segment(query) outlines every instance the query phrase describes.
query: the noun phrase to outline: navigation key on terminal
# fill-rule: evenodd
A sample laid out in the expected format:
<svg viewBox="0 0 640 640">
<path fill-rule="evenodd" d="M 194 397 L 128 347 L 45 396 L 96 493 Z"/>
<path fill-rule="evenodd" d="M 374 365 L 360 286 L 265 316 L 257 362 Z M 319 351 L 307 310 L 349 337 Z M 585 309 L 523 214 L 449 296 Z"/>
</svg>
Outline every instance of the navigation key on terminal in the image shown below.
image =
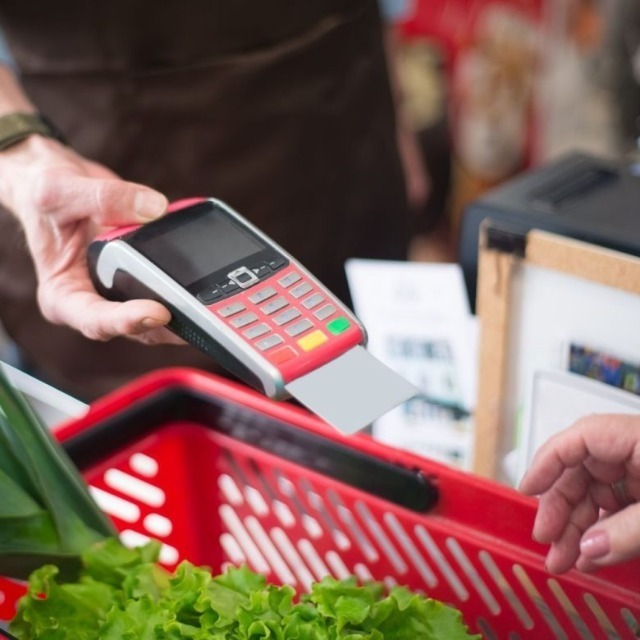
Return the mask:
<svg viewBox="0 0 640 640">
<path fill-rule="evenodd" d="M 212 287 L 209 287 L 198 293 L 197 296 L 200 301 L 205 304 L 210 304 L 216 300 L 220 299 L 223 295 L 222 291 L 216 286 Z"/>
<path fill-rule="evenodd" d="M 271 274 L 271 270 L 266 264 L 253 268 L 252 270 L 255 275 L 259 278 L 261 279 Z"/>
<path fill-rule="evenodd" d="M 269 260 L 267 260 L 267 264 L 272 270 L 276 270 L 280 268 L 285 265 L 287 261 L 283 258 L 278 256 Z"/>
<path fill-rule="evenodd" d="M 219 286 L 221 290 L 224 294 L 227 294 L 238 289 L 239 289 L 239 285 L 232 281 L 228 281 L 220 284 Z"/>
</svg>

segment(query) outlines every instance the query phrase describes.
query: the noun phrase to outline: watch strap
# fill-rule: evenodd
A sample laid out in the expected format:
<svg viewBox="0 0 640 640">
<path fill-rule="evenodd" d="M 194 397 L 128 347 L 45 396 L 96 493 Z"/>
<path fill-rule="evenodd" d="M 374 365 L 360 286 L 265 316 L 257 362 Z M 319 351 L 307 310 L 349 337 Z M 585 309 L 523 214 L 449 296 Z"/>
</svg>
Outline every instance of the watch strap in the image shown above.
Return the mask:
<svg viewBox="0 0 640 640">
<path fill-rule="evenodd" d="M 36 134 L 56 139 L 66 144 L 64 137 L 54 124 L 45 116 L 39 113 L 21 113 L 8 114 L 0 117 L 0 151 L 8 148 L 23 140 L 31 135 Z"/>
</svg>

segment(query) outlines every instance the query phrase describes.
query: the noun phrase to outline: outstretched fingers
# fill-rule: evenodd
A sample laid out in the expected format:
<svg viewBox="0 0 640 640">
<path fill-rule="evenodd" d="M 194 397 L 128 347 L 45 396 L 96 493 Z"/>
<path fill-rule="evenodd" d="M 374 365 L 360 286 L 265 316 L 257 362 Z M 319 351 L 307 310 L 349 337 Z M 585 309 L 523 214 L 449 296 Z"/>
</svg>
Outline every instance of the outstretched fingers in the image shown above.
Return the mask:
<svg viewBox="0 0 640 640">
<path fill-rule="evenodd" d="M 105 177 L 101 178 L 72 174 L 54 168 L 40 173 L 32 191 L 33 205 L 41 214 L 55 216 L 59 224 L 63 225 L 88 218 L 100 226 L 115 226 L 147 222 L 161 216 L 166 210 L 168 202 L 164 195 L 148 187 L 114 178 Z"/>
<path fill-rule="evenodd" d="M 586 531 L 580 540 L 580 555 L 577 561 L 577 568 L 583 571 L 592 571 L 602 567 L 616 564 L 640 556 L 640 504 L 632 504 L 614 514 L 600 520 Z"/>
<path fill-rule="evenodd" d="M 125 302 L 112 302 L 103 298 L 95 292 L 88 278 L 84 279 L 72 272 L 41 283 L 38 293 L 39 302 L 45 316 L 50 322 L 67 325 L 79 331 L 88 338 L 103 341 L 119 336 L 141 336 L 149 331 L 163 327 L 172 319 L 169 311 L 160 303 L 150 300 L 133 300 Z"/>
</svg>

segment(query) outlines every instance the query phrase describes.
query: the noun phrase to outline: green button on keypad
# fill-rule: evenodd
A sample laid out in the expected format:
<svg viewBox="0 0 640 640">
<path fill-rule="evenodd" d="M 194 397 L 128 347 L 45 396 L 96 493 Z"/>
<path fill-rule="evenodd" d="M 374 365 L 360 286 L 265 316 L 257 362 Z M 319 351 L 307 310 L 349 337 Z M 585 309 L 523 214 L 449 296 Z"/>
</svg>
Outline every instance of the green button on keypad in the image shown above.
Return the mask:
<svg viewBox="0 0 640 640">
<path fill-rule="evenodd" d="M 339 334 L 347 330 L 351 325 L 350 321 L 344 317 L 338 317 L 327 324 L 326 327 L 329 332 L 335 335 Z"/>
</svg>

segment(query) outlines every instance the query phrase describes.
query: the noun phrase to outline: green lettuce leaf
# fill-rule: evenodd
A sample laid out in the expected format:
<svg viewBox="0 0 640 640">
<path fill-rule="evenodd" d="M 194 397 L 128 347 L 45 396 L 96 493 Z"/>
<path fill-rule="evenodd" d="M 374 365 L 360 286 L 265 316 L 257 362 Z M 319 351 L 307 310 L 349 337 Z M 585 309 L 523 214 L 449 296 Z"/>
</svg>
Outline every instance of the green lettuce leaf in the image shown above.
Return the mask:
<svg viewBox="0 0 640 640">
<path fill-rule="evenodd" d="M 212 576 L 208 569 L 183 561 L 172 575 L 156 565 L 160 545 L 154 543 L 135 549 L 128 549 L 110 538 L 82 554 L 83 568 L 76 583 L 59 583 L 58 569 L 50 565 L 34 572 L 30 579 L 29 592 L 19 603 L 17 615 L 10 628 L 20 640 L 176 640 L 183 638 L 198 640 L 418 640 L 470 640 L 480 636 L 470 636 L 459 611 L 401 587 L 394 588 L 387 594 L 381 583 L 358 584 L 355 579 L 338 580 L 328 577 L 312 586 L 311 591 L 297 599 L 292 587 L 268 584 L 264 577 L 245 567 L 230 567 L 222 575 Z"/>
<path fill-rule="evenodd" d="M 100 637 L 99 633 L 108 612 L 115 600 L 114 588 L 86 577 L 77 583 L 58 584 L 55 579 L 58 573 L 58 568 L 50 564 L 35 571 L 30 578 L 28 594 L 19 601 L 17 617 L 11 623 L 12 632 L 20 638 L 45 638 L 49 640 L 93 640 Z"/>
</svg>

